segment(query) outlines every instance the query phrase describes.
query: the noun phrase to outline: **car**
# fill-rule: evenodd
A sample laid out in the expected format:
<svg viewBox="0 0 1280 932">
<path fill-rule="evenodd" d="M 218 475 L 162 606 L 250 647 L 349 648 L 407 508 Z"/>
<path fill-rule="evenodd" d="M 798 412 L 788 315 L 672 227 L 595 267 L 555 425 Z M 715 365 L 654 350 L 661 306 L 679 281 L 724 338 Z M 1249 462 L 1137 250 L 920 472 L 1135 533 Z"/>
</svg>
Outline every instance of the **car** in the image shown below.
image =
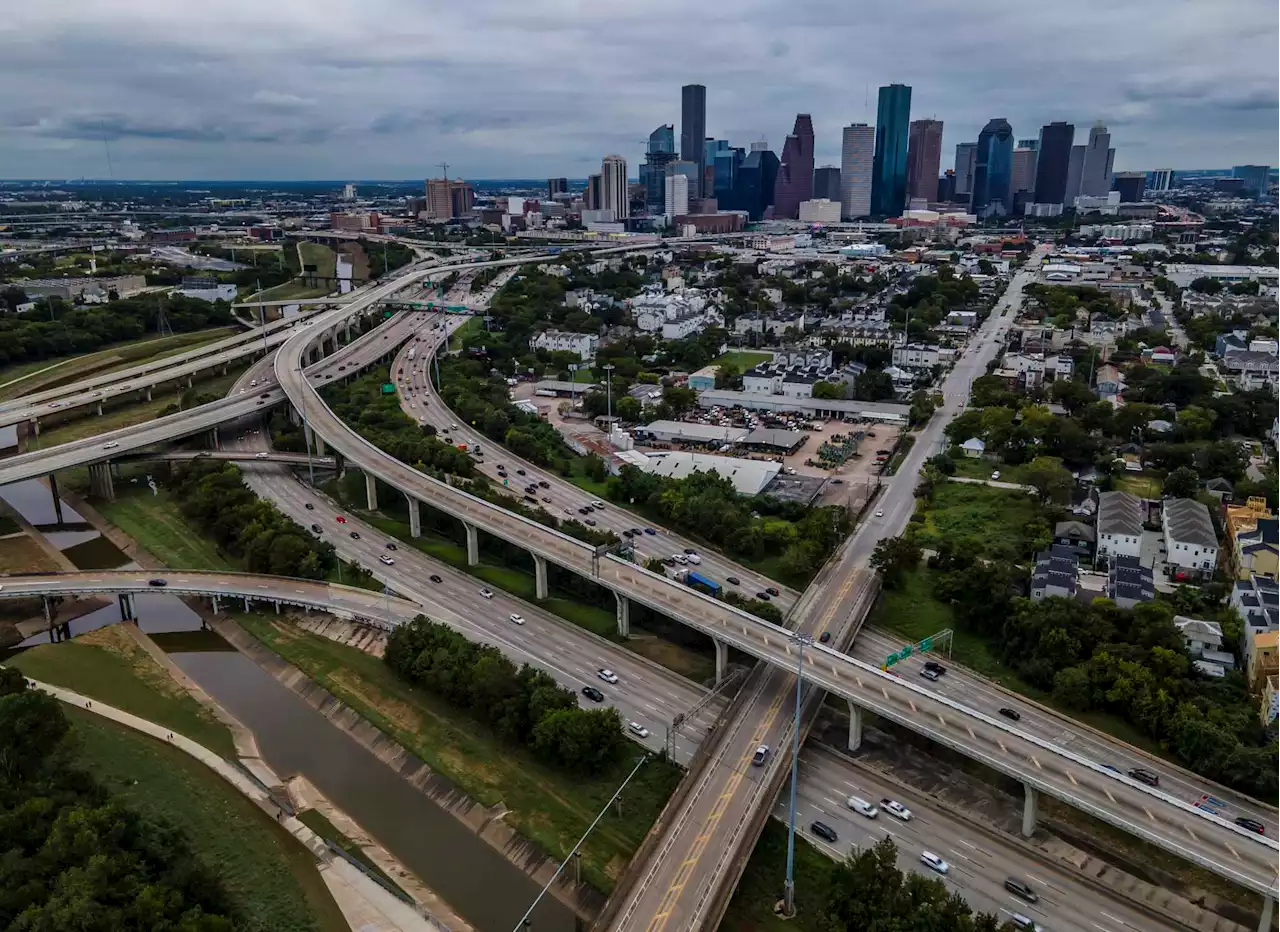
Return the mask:
<svg viewBox="0 0 1280 932">
<path fill-rule="evenodd" d="M 1015 928 L 1024 932 L 1045 932 L 1044 928 L 1025 915 L 1015 913 L 1010 916 L 1010 922 Z"/>
<path fill-rule="evenodd" d="M 998 710 L 999 714 L 1015 722 L 1020 720 L 1021 716 L 1017 710 L 1007 707 L 1003 707 Z"/>
<path fill-rule="evenodd" d="M 263 452 L 259 452 L 255 454 L 255 458 L 268 458 L 270 454 L 264 451 Z"/>
<path fill-rule="evenodd" d="M 639 723 L 634 721 L 627 724 L 628 730 L 633 734 L 641 738 L 648 738 L 650 733 L 648 729 L 643 726 Z"/>
<path fill-rule="evenodd" d="M 694 565 L 700 565 L 702 561 L 700 557 L 696 554 L 691 554 L 687 556 L 687 563 Z"/>
<path fill-rule="evenodd" d="M 262 406 L 266 403 L 265 402 L 260 400 L 256 402 L 256 406 Z"/>
<path fill-rule="evenodd" d="M 265 393 L 261 393 L 259 397 L 264 399 L 270 397 L 270 393 L 268 392 L 263 392 Z"/>
<path fill-rule="evenodd" d="M 821 838 L 830 843 L 835 843 L 838 839 L 836 831 L 831 827 L 825 823 L 815 820 L 810 826 L 811 833 Z"/>
<path fill-rule="evenodd" d="M 612 684 L 617 684 L 619 681 L 618 675 L 608 668 L 600 668 L 597 672 L 597 677 L 603 681 Z"/>
<path fill-rule="evenodd" d="M 769 586 L 764 590 L 770 595 L 776 597 L 780 597 L 780 591 L 777 587 Z"/>
<path fill-rule="evenodd" d="M 1151 786 L 1159 786 L 1160 779 L 1158 774 L 1143 768 L 1133 768 L 1128 771 L 1128 776 L 1139 781 Z"/>
<path fill-rule="evenodd" d="M 537 498 L 531 494 L 527 494 L 523 496 L 524 500 L 534 504 L 538 503 L 537 502 Z"/>
<path fill-rule="evenodd" d="M 755 594 L 756 598 L 763 601 L 769 601 L 771 598 L 767 592 L 761 591 Z"/>
<path fill-rule="evenodd" d="M 943 859 L 934 853 L 927 851 L 923 851 L 920 857 L 920 861 L 928 867 L 938 873 L 944 875 L 949 873 L 950 865 Z"/>
<path fill-rule="evenodd" d="M 644 529 L 644 533 L 648 535 L 653 536 L 657 533 L 655 529 L 648 527 Z"/>
<path fill-rule="evenodd" d="M 604 510 L 606 506 L 604 503 L 598 500 L 592 500 L 591 505 L 595 508 L 599 510 Z"/>
<path fill-rule="evenodd" d="M 494 597 L 494 593 L 486 587 L 479 589 L 479 594 L 486 599 L 491 599 Z"/>
<path fill-rule="evenodd" d="M 597 522 L 594 519 L 588 518 L 585 520 L 585 524 L 590 527 L 594 527 L 597 526 Z"/>
<path fill-rule="evenodd" d="M 305 510 L 314 510 L 315 508 L 314 504 L 309 502 L 304 504 Z"/>
<path fill-rule="evenodd" d="M 496 467 L 499 470 L 505 470 L 506 468 L 504 464 L 497 464 Z"/>
<path fill-rule="evenodd" d="M 253 379 L 250 383 L 250 387 L 255 387 L 259 384 L 257 379 Z"/>
<path fill-rule="evenodd" d="M 881 518 L 885 516 L 883 510 L 878 510 L 873 514 L 877 518 Z"/>
<path fill-rule="evenodd" d="M 429 576 L 430 581 L 435 584 L 442 584 L 442 579 L 438 574 L 433 574 Z"/>
<path fill-rule="evenodd" d="M 591 509 L 584 507 L 580 507 L 577 512 L 581 515 L 586 515 L 590 513 Z"/>
<path fill-rule="evenodd" d="M 628 539 L 635 537 L 633 533 L 630 529 L 626 529 L 622 531 L 622 536 Z"/>
<path fill-rule="evenodd" d="M 343 364 L 338 367 L 339 371 L 345 371 L 347 365 Z"/>
<path fill-rule="evenodd" d="M 819 641 L 823 644 L 829 643 L 831 639 L 831 631 L 824 631 L 820 636 Z"/>
<path fill-rule="evenodd" d="M 877 818 L 879 810 L 874 804 L 855 796 L 849 796 L 846 801 L 846 805 L 852 810 L 868 818 Z"/>
<path fill-rule="evenodd" d="M 110 441 L 102 444 L 102 449 L 113 449 L 118 447 L 119 443 L 115 441 Z"/>
<path fill-rule="evenodd" d="M 642 528 L 631 528 L 630 530 L 633 536 L 637 537 L 642 536 L 643 532 Z"/>
<path fill-rule="evenodd" d="M 350 531 L 349 535 L 351 539 L 360 539 L 360 534 L 356 531 Z"/>
<path fill-rule="evenodd" d="M 910 821 L 912 817 L 911 811 L 897 801 L 883 797 L 880 801 L 880 807 L 891 814 L 903 821 Z"/>
<path fill-rule="evenodd" d="M 155 587 L 163 587 L 167 586 L 167 582 L 165 579 L 157 578 L 153 578 L 148 581 L 148 585 Z"/>
<path fill-rule="evenodd" d="M 931 669 L 925 668 L 920 670 L 920 676 L 932 682 L 936 682 L 939 678 L 939 674 Z"/>
<path fill-rule="evenodd" d="M 520 468 L 516 470 L 517 474 L 522 476 L 527 475 L 526 471 L 524 469 Z"/>
<path fill-rule="evenodd" d="M 318 524 L 314 523 L 311 525 L 311 529 L 314 533 L 318 534 L 322 533 L 322 527 Z"/>
<path fill-rule="evenodd" d="M 394 551 L 398 550 L 398 546 L 393 542 L 386 542 L 386 549 Z"/>
<path fill-rule="evenodd" d="M 497 472 L 498 472 L 499 477 L 506 478 L 508 477 L 508 473 L 500 468 Z"/>
<path fill-rule="evenodd" d="M 337 523 L 341 523 L 343 524 L 347 523 L 346 517 L 342 515 L 337 515 L 335 519 Z"/>
<path fill-rule="evenodd" d="M 687 555 L 696 555 L 696 550 L 692 548 L 684 548 L 683 552 Z"/>
<path fill-rule="evenodd" d="M 459 426 L 455 423 L 450 423 L 450 428 L 456 430 Z"/>
<path fill-rule="evenodd" d="M 1029 884 L 1018 878 L 1010 877 L 1005 880 L 1004 885 L 1007 890 L 1030 903 L 1037 903 L 1039 899 L 1038 895 Z"/>
<path fill-rule="evenodd" d="M 509 615 L 509 621 L 517 625 L 524 625 L 525 621 L 523 617 L 517 613 L 513 613 Z"/>
<path fill-rule="evenodd" d="M 945 674 L 947 672 L 945 666 L 933 660 L 927 660 L 924 664 L 925 669 L 932 671 L 940 676 Z"/>
<path fill-rule="evenodd" d="M 767 759 L 770 752 L 770 747 L 766 744 L 759 745 L 753 755 L 752 762 L 753 766 L 762 766 Z"/>
<path fill-rule="evenodd" d="M 1234 822 L 1241 827 L 1261 835 L 1266 835 L 1266 830 L 1265 825 L 1261 822 L 1255 819 L 1247 817 L 1237 817 Z"/>
<path fill-rule="evenodd" d="M 540 499 L 543 503 L 550 504 L 551 500 L 548 496 L 544 496 Z"/>
<path fill-rule="evenodd" d="M 735 586 L 740 585 L 741 582 L 739 578 L 735 576 L 726 576 L 726 582 L 730 584 Z"/>
<path fill-rule="evenodd" d="M 583 687 L 581 691 L 583 695 L 595 702 L 604 702 L 604 695 L 600 690 L 593 686 L 588 685 Z"/>
<path fill-rule="evenodd" d="M 1122 772 L 1118 768 L 1111 764 L 1105 764 L 1100 765 L 1105 769 L 1118 774 Z"/>
<path fill-rule="evenodd" d="M 992 480 L 999 480 L 1001 475 L 1000 470 L 996 470 L 992 472 L 991 477 Z"/>
<path fill-rule="evenodd" d="M 829 481 L 834 485 L 840 485 L 844 483 L 844 480 L 840 478 L 833 478 Z"/>
<path fill-rule="evenodd" d="M 394 565 L 394 560 L 390 557 L 384 554 L 379 556 L 379 560 L 385 565 L 389 566 Z"/>
</svg>

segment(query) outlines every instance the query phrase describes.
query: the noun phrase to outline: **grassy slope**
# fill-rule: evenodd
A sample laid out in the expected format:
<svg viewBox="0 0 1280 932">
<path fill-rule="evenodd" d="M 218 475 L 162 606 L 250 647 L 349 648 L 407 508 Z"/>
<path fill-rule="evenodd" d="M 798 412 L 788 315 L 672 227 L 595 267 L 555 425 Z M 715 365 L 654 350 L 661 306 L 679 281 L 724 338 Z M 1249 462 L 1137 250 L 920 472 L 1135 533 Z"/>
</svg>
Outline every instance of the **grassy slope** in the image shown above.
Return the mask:
<svg viewBox="0 0 1280 932">
<path fill-rule="evenodd" d="M 505 804 L 510 811 L 504 820 L 554 856 L 564 857 L 635 762 L 631 755 L 605 776 L 592 779 L 546 768 L 523 749 L 508 745 L 461 711 L 398 679 L 382 661 L 363 652 L 258 616 L 241 616 L 244 627 L 484 805 Z M 584 877 L 606 891 L 635 851 L 679 778 L 674 767 L 652 760 L 629 786 L 622 816 L 608 814 L 585 845 L 583 857 Z"/>
<path fill-rule="evenodd" d="M 402 889 L 371 860 L 361 847 L 348 836 L 342 832 L 319 810 L 311 809 L 298 813 L 298 819 L 323 838 L 340 848 L 354 859 L 358 861 L 368 870 L 396 889 Z"/>
<path fill-rule="evenodd" d="M 181 515 L 176 500 L 162 487 L 154 497 L 147 488 L 124 487 L 114 502 L 100 502 L 95 505 L 106 519 L 129 535 L 151 554 L 168 566 L 194 570 L 225 571 L 238 569 L 233 562 L 222 554 L 214 543 L 198 533 Z"/>
<path fill-rule="evenodd" d="M 42 572 L 59 571 L 61 567 L 58 562 L 28 536 L 24 535 L 0 539 L 0 570 L 7 573 Z"/>
</svg>

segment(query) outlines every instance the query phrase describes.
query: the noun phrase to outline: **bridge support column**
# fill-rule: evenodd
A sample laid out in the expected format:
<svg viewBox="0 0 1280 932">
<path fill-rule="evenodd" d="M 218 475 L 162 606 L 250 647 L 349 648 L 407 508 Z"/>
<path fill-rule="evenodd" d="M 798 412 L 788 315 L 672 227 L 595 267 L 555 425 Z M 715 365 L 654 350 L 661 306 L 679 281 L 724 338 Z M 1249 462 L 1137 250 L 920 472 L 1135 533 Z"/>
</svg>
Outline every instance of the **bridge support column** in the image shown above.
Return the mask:
<svg viewBox="0 0 1280 932">
<path fill-rule="evenodd" d="M 208 431 L 207 438 L 207 446 L 215 450 L 221 450 L 220 435 L 219 431 L 217 427 L 213 427 Z"/>
<path fill-rule="evenodd" d="M 375 477 L 366 472 L 365 477 L 366 489 L 367 509 L 370 511 L 376 511 L 378 506 L 377 502 L 376 483 Z"/>
<path fill-rule="evenodd" d="M 418 500 L 406 495 L 410 522 L 411 537 L 415 539 L 421 537 L 421 519 L 420 504 Z"/>
<path fill-rule="evenodd" d="M 132 594 L 124 593 L 118 597 L 121 621 L 137 621 L 136 606 Z"/>
<path fill-rule="evenodd" d="M 281 612 L 281 604 L 279 600 L 273 600 L 276 614 L 279 615 Z"/>
<path fill-rule="evenodd" d="M 619 635 L 624 638 L 629 637 L 630 631 L 629 608 L 629 599 L 625 596 L 615 591 L 615 596 L 617 604 L 617 631 Z"/>
<path fill-rule="evenodd" d="M 59 495 L 57 482 L 55 475 L 51 473 L 48 477 L 50 489 L 52 496 L 55 513 L 56 524 L 60 525 L 64 524 L 64 518 L 61 499 Z"/>
<path fill-rule="evenodd" d="M 713 638 L 713 643 L 715 651 L 715 683 L 718 687 L 723 680 L 727 672 L 728 656 L 728 643 L 717 638 Z"/>
<path fill-rule="evenodd" d="M 152 401 L 152 387 L 148 385 L 145 389 L 145 398 L 148 402 Z"/>
<path fill-rule="evenodd" d="M 1025 795 L 1024 800 L 1024 809 L 1022 823 L 1022 835 L 1029 838 L 1034 835 L 1037 819 L 1038 806 L 1037 791 L 1028 784 L 1024 784 Z"/>
<path fill-rule="evenodd" d="M 38 438 L 40 434 L 40 423 L 38 418 L 32 418 L 31 423 L 34 436 Z"/>
<path fill-rule="evenodd" d="M 548 598 L 548 586 L 547 563 L 545 558 L 533 553 L 535 572 L 535 599 L 542 600 Z"/>
<path fill-rule="evenodd" d="M 1260 922 L 1258 928 L 1258 932 L 1267 932 L 1271 929 L 1276 903 L 1276 898 L 1268 895 L 1264 897 L 1263 909 Z"/>
<path fill-rule="evenodd" d="M 247 612 L 251 611 L 250 604 L 251 601 L 249 596 L 244 596 L 243 598 L 245 610 Z"/>
<path fill-rule="evenodd" d="M 862 730 L 863 720 L 862 709 L 850 700 L 848 704 L 850 720 L 848 744 L 848 751 L 853 752 L 859 751 L 863 738 Z"/>
<path fill-rule="evenodd" d="M 466 534 L 467 552 L 468 566 L 475 566 L 479 563 L 478 540 L 478 527 L 463 521 Z"/>
<path fill-rule="evenodd" d="M 214 615 L 218 615 L 220 611 L 219 598 L 217 594 L 213 594 L 211 598 L 212 598 L 212 611 Z"/>
<path fill-rule="evenodd" d="M 96 412 L 98 416 L 103 416 L 103 405 L 100 400 L 96 405 Z"/>
<path fill-rule="evenodd" d="M 326 448 L 323 439 L 316 433 L 312 431 L 312 437 L 314 444 L 315 456 L 326 456 Z"/>
<path fill-rule="evenodd" d="M 114 494 L 113 479 L 109 463 L 90 464 L 91 493 L 99 499 L 107 501 L 114 501 Z"/>
<path fill-rule="evenodd" d="M 186 384 L 188 389 L 193 388 L 193 375 L 188 375 L 186 379 Z"/>
<path fill-rule="evenodd" d="M 302 421 L 301 415 L 299 413 L 296 408 L 290 407 L 289 410 L 289 417 L 290 423 L 294 426 L 298 426 Z"/>
</svg>

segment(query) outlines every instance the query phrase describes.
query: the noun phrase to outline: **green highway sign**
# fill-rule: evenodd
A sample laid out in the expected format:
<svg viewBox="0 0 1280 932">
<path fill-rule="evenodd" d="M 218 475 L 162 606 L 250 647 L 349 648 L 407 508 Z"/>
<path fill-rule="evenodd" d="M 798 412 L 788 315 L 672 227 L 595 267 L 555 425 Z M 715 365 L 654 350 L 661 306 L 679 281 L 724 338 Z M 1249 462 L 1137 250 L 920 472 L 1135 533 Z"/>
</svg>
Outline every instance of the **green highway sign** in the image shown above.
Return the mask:
<svg viewBox="0 0 1280 932">
<path fill-rule="evenodd" d="M 929 637 L 924 639 L 920 643 L 919 648 L 922 653 L 931 650 L 933 638 Z"/>
<path fill-rule="evenodd" d="M 381 392 L 384 394 L 395 394 L 396 390 L 394 384 L 390 383 L 384 383 L 381 387 Z"/>
</svg>

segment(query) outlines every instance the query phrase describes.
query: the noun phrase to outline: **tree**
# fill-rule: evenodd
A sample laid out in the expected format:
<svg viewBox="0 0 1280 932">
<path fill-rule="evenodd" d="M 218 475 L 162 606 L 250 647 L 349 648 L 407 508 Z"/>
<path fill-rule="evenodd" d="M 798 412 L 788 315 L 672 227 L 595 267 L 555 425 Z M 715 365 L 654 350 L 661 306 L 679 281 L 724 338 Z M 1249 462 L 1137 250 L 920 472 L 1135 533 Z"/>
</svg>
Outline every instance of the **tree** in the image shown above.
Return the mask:
<svg viewBox="0 0 1280 932">
<path fill-rule="evenodd" d="M 1034 488 L 1043 503 L 1065 504 L 1069 502 L 1073 481 L 1069 472 L 1063 467 L 1060 459 L 1047 456 L 1039 456 L 1024 468 L 1023 475 L 1027 484 Z"/>
<path fill-rule="evenodd" d="M 836 383 L 824 381 L 819 381 L 814 384 L 812 394 L 812 398 L 827 400 L 844 398 L 844 385 L 840 383 Z"/>
<path fill-rule="evenodd" d="M 880 574 L 884 588 L 895 589 L 900 587 L 907 571 L 915 569 L 923 556 L 921 547 L 911 538 L 903 536 L 878 540 L 870 559 L 870 565 Z"/>
<path fill-rule="evenodd" d="M 1163 484 L 1163 495 L 1167 498 L 1194 498 L 1200 488 L 1200 479 L 1198 473 L 1190 467 L 1180 467 L 1167 474 Z"/>
<path fill-rule="evenodd" d="M 661 557 L 654 556 L 646 559 L 644 566 L 648 570 L 652 572 L 665 575 L 665 571 L 666 567 Z"/>
<path fill-rule="evenodd" d="M 584 459 L 583 464 L 584 474 L 590 479 L 595 482 L 604 482 L 608 477 L 608 468 L 603 458 L 594 452 L 587 455 Z"/>
</svg>

